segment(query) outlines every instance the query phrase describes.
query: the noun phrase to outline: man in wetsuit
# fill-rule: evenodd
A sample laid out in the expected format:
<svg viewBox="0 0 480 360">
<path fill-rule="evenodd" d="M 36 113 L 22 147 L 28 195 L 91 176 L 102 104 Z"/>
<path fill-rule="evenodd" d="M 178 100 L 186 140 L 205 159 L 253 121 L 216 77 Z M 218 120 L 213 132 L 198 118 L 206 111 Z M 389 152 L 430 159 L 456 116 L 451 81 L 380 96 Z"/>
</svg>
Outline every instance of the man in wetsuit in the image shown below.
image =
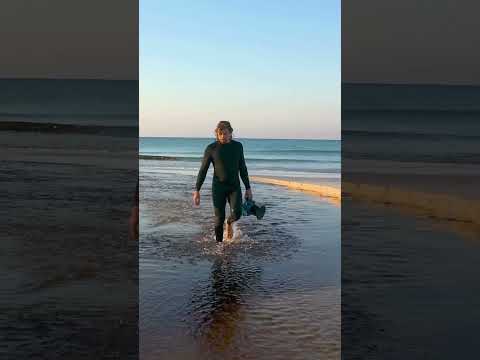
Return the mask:
<svg viewBox="0 0 480 360">
<path fill-rule="evenodd" d="M 233 238 L 233 228 L 232 224 L 240 218 L 242 214 L 242 194 L 239 177 L 239 173 L 246 188 L 245 198 L 252 200 L 252 193 L 249 181 L 247 168 L 245 162 L 242 144 L 232 139 L 232 135 L 233 129 L 228 121 L 220 121 L 215 129 L 216 137 L 216 141 L 206 147 L 198 175 L 196 185 L 196 189 L 193 194 L 193 200 L 197 207 L 200 203 L 200 190 L 211 162 L 214 166 L 214 171 L 212 187 L 212 195 L 215 214 L 215 234 L 217 242 L 223 241 L 223 227 L 225 219 L 225 209 L 227 200 L 230 205 L 231 213 L 227 220 L 227 238 Z"/>
</svg>

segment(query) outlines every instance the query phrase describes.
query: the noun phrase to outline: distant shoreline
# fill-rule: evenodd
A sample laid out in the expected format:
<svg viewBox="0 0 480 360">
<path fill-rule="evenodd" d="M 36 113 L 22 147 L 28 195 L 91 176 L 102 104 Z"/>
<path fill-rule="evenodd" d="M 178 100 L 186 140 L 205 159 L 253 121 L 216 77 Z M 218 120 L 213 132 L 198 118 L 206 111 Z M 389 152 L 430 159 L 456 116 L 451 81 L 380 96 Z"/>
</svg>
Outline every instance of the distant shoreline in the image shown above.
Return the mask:
<svg viewBox="0 0 480 360">
<path fill-rule="evenodd" d="M 27 122 L 0 121 L 0 131 L 27 132 L 56 133 L 94 134 L 109 134 L 120 133 L 129 134 L 135 132 L 138 134 L 138 127 L 120 126 L 111 126 L 89 125 L 79 125 L 67 124 L 49 123 Z"/>
<path fill-rule="evenodd" d="M 0 118 L 38 118 L 76 118 L 137 118 L 139 114 L 135 113 L 72 113 L 29 113 L 7 112 L 0 112 Z M 22 122 L 20 121 L 7 121 L 8 122 L 13 122 L 11 123 Z M 26 123 L 37 123 L 32 121 Z"/>
<path fill-rule="evenodd" d="M 171 156 L 149 155 L 139 155 L 139 159 L 148 160 L 178 160 L 178 157 Z"/>
<path fill-rule="evenodd" d="M 80 77 L 76 78 L 68 77 L 63 78 L 63 77 L 52 78 L 44 77 L 46 78 L 40 77 L 37 78 L 33 77 L 0 77 L 0 81 L 80 81 L 84 82 L 89 81 L 101 81 L 124 82 L 137 82 L 140 80 L 137 78 L 118 79 L 112 78 L 96 78 L 94 77 L 90 78 Z"/>
<path fill-rule="evenodd" d="M 342 81 L 340 85 L 355 86 L 376 86 L 380 87 L 384 86 L 409 87 L 415 86 L 416 87 L 461 87 L 470 88 L 474 87 L 479 88 L 480 84 L 476 84 L 463 82 L 457 82 L 447 83 L 443 82 L 435 83 L 431 82 L 431 83 L 426 82 L 424 83 L 409 82 L 393 81 L 374 82 L 364 81 Z"/>
<path fill-rule="evenodd" d="M 372 113 L 377 115 L 381 115 L 394 113 L 415 114 L 427 113 L 432 114 L 451 114 L 455 115 L 460 114 L 476 115 L 480 112 L 480 108 L 427 108 L 429 107 L 418 108 L 410 107 L 412 108 L 393 107 L 389 108 L 385 107 L 381 108 L 377 107 L 349 107 L 345 106 L 344 111 L 351 113 Z"/>
</svg>

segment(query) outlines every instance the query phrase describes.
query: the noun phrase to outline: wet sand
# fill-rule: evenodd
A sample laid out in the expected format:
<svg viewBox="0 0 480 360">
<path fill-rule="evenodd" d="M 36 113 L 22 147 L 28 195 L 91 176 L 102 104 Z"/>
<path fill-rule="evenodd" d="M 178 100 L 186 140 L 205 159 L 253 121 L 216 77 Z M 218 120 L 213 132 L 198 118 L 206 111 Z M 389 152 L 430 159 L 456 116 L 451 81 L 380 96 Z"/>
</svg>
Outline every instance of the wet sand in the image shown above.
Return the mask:
<svg viewBox="0 0 480 360">
<path fill-rule="evenodd" d="M 394 206 L 406 207 L 415 210 L 421 210 L 433 217 L 443 220 L 452 220 L 480 225 L 480 192 L 478 188 L 480 176 L 426 175 L 405 175 L 379 174 L 374 177 L 358 174 L 346 177 L 347 180 L 342 182 L 342 191 L 355 199 L 384 203 Z"/>
<path fill-rule="evenodd" d="M 342 352 L 345 358 L 420 359 L 431 356 L 437 359 L 449 359 L 475 352 L 477 347 L 475 337 L 456 336 L 457 329 L 461 328 L 461 333 L 475 333 L 478 324 L 479 312 L 470 310 L 477 309 L 480 288 L 476 279 L 477 265 L 480 260 L 479 233 L 471 232 L 467 237 L 464 231 L 459 231 L 451 225 L 463 223 L 435 219 L 424 212 L 414 212 L 411 208 L 386 205 L 380 202 L 355 201 L 344 194 L 342 210 L 345 215 L 342 225 L 342 323 L 347 325 L 342 330 Z"/>
<path fill-rule="evenodd" d="M 0 332 L 9 341 L 8 348 L 0 347 L 0 358 L 9 358 L 13 352 L 16 359 L 49 358 L 109 358 L 118 355 L 130 358 L 137 352 L 138 274 L 137 244 L 127 241 L 128 220 L 136 179 L 136 139 L 108 137 L 72 132 L 60 135 L 42 131 L 17 133 L 6 131 L 0 133 L 0 146 L 2 153 L 0 180 L 2 189 L 2 204 L 0 208 L 2 240 L 0 244 L 0 280 L 3 288 L 0 300 Z"/>
<path fill-rule="evenodd" d="M 480 314 L 470 310 L 476 308 L 480 291 L 474 279 L 479 258 L 479 208 L 478 170 L 469 173 L 473 165 L 407 163 L 384 161 L 356 161 L 356 172 L 342 174 L 342 210 L 345 215 L 342 226 L 342 320 L 348 325 L 342 333 L 345 346 L 341 349 L 347 358 L 424 358 L 434 354 L 435 358 L 448 359 L 475 352 L 477 347 L 474 338 L 456 337 L 456 328 L 462 328 L 462 333 L 474 332 Z"/>
</svg>

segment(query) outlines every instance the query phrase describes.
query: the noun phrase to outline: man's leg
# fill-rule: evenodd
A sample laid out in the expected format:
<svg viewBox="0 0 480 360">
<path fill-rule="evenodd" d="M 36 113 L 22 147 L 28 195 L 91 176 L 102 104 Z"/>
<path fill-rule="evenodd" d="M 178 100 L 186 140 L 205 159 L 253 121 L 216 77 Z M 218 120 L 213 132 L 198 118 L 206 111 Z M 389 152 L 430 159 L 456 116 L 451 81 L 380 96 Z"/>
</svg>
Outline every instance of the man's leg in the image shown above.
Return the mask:
<svg viewBox="0 0 480 360">
<path fill-rule="evenodd" d="M 214 208 L 215 218 L 215 234 L 217 242 L 223 242 L 223 228 L 225 220 L 226 195 L 225 191 L 222 187 L 217 185 L 212 185 L 212 196 Z"/>
<path fill-rule="evenodd" d="M 228 201 L 230 205 L 230 215 L 227 221 L 227 233 L 229 238 L 233 238 L 233 222 L 239 220 L 242 214 L 242 195 L 241 188 L 238 188 L 228 194 Z"/>
</svg>

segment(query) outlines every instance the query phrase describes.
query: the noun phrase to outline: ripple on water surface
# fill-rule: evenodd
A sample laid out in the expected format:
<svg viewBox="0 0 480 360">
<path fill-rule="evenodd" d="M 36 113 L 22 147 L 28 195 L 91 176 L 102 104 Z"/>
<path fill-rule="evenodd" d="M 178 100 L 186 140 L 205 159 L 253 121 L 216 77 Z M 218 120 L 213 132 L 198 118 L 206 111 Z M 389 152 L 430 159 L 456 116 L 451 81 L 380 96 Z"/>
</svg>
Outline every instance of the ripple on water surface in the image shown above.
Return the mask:
<svg viewBox="0 0 480 360">
<path fill-rule="evenodd" d="M 258 184 L 254 189 L 256 200 L 267 205 L 267 215 L 260 221 L 252 217 L 242 217 L 234 226 L 234 239 L 220 243 L 215 242 L 213 227 L 213 209 L 208 181 L 203 187 L 201 208 L 192 207 L 190 188 L 194 182 L 193 176 L 164 174 L 160 172 L 141 173 L 140 303 L 140 346 L 142 359 L 170 358 L 175 359 L 303 359 L 339 359 L 340 346 L 339 227 L 339 210 L 330 204 L 305 194 Z"/>
</svg>

